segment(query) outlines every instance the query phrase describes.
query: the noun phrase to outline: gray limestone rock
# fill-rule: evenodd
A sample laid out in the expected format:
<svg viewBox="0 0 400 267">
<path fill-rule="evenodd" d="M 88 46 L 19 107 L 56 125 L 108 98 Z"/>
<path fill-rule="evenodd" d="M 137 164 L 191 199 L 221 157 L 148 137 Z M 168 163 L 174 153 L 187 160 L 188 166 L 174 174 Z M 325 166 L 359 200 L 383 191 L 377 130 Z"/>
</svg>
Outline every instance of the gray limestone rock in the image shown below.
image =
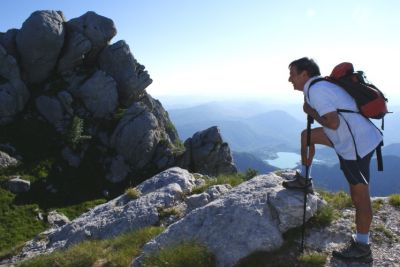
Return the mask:
<svg viewBox="0 0 400 267">
<path fill-rule="evenodd" d="M 17 194 L 20 193 L 28 192 L 30 189 L 30 181 L 27 181 L 20 178 L 20 176 L 13 176 L 11 179 L 6 182 L 6 187 L 12 192 Z"/>
<path fill-rule="evenodd" d="M 51 211 L 47 216 L 47 220 L 51 227 L 56 227 L 54 228 L 60 227 L 70 222 L 70 220 L 63 214 L 56 211 Z"/>
<path fill-rule="evenodd" d="M 135 102 L 124 114 L 113 133 L 111 139 L 111 146 L 115 148 L 118 154 L 122 155 L 127 161 L 133 170 L 141 169 L 150 163 L 154 155 L 155 150 L 159 142 L 166 139 L 166 133 L 159 127 L 158 120 L 141 102 Z"/>
<path fill-rule="evenodd" d="M 228 184 L 224 185 L 215 185 L 208 188 L 205 192 L 187 197 L 186 202 L 188 210 L 192 210 L 196 208 L 201 207 L 218 198 L 229 191 L 232 187 Z"/>
<path fill-rule="evenodd" d="M 59 130 L 62 125 L 62 121 L 64 116 L 64 111 L 62 106 L 60 102 L 57 98 L 43 95 L 38 97 L 35 101 L 36 107 L 40 114 L 58 130 Z"/>
<path fill-rule="evenodd" d="M 152 81 L 148 73 L 144 69 L 145 67 L 137 62 L 125 41 L 121 40 L 112 45 L 105 48 L 101 53 L 99 57 L 99 64 L 100 68 L 109 74 L 116 80 L 118 87 L 118 91 L 120 103 L 124 106 L 127 107 L 131 105 L 133 101 L 137 101 L 143 94 L 146 87 L 151 84 Z"/>
<path fill-rule="evenodd" d="M 9 54 L 15 58 L 19 57 L 18 56 L 18 54 L 16 44 L 16 36 L 19 30 L 17 29 L 11 29 L 4 33 L 0 33 L 0 45 L 2 45 L 4 47 L 8 54 Z"/>
<path fill-rule="evenodd" d="M 106 179 L 111 182 L 113 183 L 117 183 L 123 181 L 127 176 L 130 171 L 129 165 L 127 164 L 122 156 L 118 155 L 112 159 L 108 174 L 106 175 Z"/>
<path fill-rule="evenodd" d="M 12 157 L 8 154 L 2 151 L 0 151 L 0 169 L 9 167 L 10 166 L 14 166 L 18 164 L 18 160 Z"/>
<path fill-rule="evenodd" d="M 86 108 L 87 108 L 94 118 L 109 118 L 114 112 L 118 104 L 118 97 L 115 80 L 102 71 L 98 71 L 93 74 L 91 78 L 89 79 L 77 90 L 75 95 L 82 100 Z"/>
<path fill-rule="evenodd" d="M 21 60 L 23 72 L 25 73 L 25 78 L 28 83 L 39 83 L 47 79 L 56 65 L 58 57 L 64 44 L 64 38 L 65 32 L 64 25 L 65 19 L 63 15 L 60 11 L 36 11 L 24 22 L 21 29 L 17 34 L 16 39 L 17 47 Z"/>
<path fill-rule="evenodd" d="M 185 141 L 186 150 L 178 165 L 191 171 L 214 176 L 225 173 L 236 173 L 237 170 L 234 164 L 231 152 L 228 144 L 223 141 L 218 127 L 214 126 L 202 131 L 196 133 L 190 138 Z"/>
<path fill-rule="evenodd" d="M 58 249 L 65 248 L 82 241 L 89 239 L 101 239 L 110 238 L 126 232 L 144 227 L 158 224 L 160 220 L 160 209 L 171 207 L 177 203 L 182 202 L 183 194 L 183 190 L 179 184 L 172 182 L 175 180 L 179 182 L 180 180 L 171 176 L 182 175 L 180 174 L 189 175 L 183 170 L 167 170 L 162 176 L 172 183 L 162 183 L 152 188 L 158 188 L 153 191 L 148 191 L 140 197 L 136 199 L 130 199 L 127 195 L 123 195 L 104 204 L 98 206 L 83 214 L 79 217 L 58 228 L 52 228 L 42 233 L 32 240 L 27 242 L 21 252 L 11 260 L 12 262 L 36 256 L 40 254 L 46 254 Z M 156 176 L 154 183 L 162 182 Z M 181 184 L 187 185 L 187 182 Z"/>
<path fill-rule="evenodd" d="M 194 176 L 186 170 L 178 167 L 174 167 L 166 170 L 141 183 L 137 188 L 143 195 L 152 192 L 169 184 L 175 183 L 179 185 L 184 193 L 189 193 L 193 188 L 196 184 L 195 180 L 196 180 Z"/>
<path fill-rule="evenodd" d="M 78 66 L 82 65 L 85 59 L 85 55 L 89 52 L 92 47 L 91 42 L 82 34 L 78 32 L 74 31 L 68 31 L 66 43 L 63 54 L 60 59 L 58 64 L 57 71 L 61 73 L 72 71 Z"/>
<path fill-rule="evenodd" d="M 22 111 L 25 105 L 29 98 L 30 94 L 24 83 L 22 81 L 20 77 L 20 73 L 19 68 L 16 61 L 14 57 L 8 54 L 4 48 L 0 44 L 0 125 L 5 124 L 11 122 L 15 115 L 21 111 Z"/>
<path fill-rule="evenodd" d="M 105 47 L 106 47 L 110 40 L 115 36 L 117 32 L 113 21 L 110 19 L 103 16 L 99 15 L 92 11 L 90 11 L 79 17 L 70 20 L 66 23 L 68 32 L 75 32 L 79 33 L 88 39 L 90 43 L 91 48 L 89 52 L 86 51 L 89 44 L 82 44 L 81 51 L 85 51 L 85 61 L 90 64 L 95 63 L 99 52 Z"/>
<path fill-rule="evenodd" d="M 134 261 L 133 266 L 141 266 L 142 258 L 158 250 L 183 241 L 195 240 L 204 244 L 216 256 L 217 266 L 233 266 L 242 258 L 247 256 L 256 251 L 271 251 L 280 247 L 283 243 L 282 235 L 284 231 L 302 224 L 302 215 L 298 212 L 286 217 L 281 215 L 289 211 L 283 211 L 280 207 L 291 205 L 290 213 L 295 210 L 303 210 L 303 193 L 286 190 L 281 186 L 282 178 L 272 174 L 258 176 L 234 188 L 221 197 L 200 208 L 195 209 L 182 219 L 171 225 L 161 234 L 144 246 L 142 255 Z M 309 195 L 307 205 L 307 219 L 311 217 L 322 203 L 316 195 Z"/>
</svg>

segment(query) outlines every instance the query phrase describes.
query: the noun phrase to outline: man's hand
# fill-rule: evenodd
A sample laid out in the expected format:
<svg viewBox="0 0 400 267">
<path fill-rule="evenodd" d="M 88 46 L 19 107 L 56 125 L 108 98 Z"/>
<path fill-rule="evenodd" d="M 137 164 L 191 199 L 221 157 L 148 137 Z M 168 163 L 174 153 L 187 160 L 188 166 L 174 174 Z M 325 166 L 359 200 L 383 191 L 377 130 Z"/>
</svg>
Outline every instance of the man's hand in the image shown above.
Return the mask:
<svg viewBox="0 0 400 267">
<path fill-rule="evenodd" d="M 305 101 L 303 105 L 303 111 L 308 115 L 309 115 L 315 119 L 318 114 L 315 109 L 314 109 Z"/>
<path fill-rule="evenodd" d="M 339 122 L 340 122 L 337 111 L 330 112 L 326 114 L 321 117 L 315 109 L 314 109 L 305 101 L 303 105 L 303 110 L 305 113 L 309 115 L 313 118 L 319 123 L 323 126 L 328 128 L 331 129 L 336 130 L 339 126 Z"/>
</svg>

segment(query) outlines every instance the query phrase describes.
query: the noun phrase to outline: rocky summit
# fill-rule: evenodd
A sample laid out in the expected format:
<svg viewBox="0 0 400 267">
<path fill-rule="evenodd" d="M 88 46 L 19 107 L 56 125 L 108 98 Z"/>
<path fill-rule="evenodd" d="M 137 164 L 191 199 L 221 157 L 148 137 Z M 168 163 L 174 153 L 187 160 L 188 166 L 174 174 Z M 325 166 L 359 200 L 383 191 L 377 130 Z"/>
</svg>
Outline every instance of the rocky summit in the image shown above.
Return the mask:
<svg viewBox="0 0 400 267">
<path fill-rule="evenodd" d="M 103 239 L 113 237 L 129 231 L 152 225 L 167 224 L 168 228 L 143 248 L 143 254 L 135 260 L 133 266 L 141 266 L 141 259 L 148 254 L 162 248 L 180 241 L 195 240 L 205 244 L 216 257 L 218 266 L 232 266 L 242 258 L 247 256 L 256 251 L 271 251 L 280 247 L 283 243 L 283 233 L 302 224 L 303 196 L 302 192 L 292 192 L 284 189 L 281 185 L 283 178 L 275 174 L 261 175 L 241 184 L 233 189 L 228 185 L 212 186 L 202 193 L 196 194 L 191 193 L 195 186 L 204 184 L 206 177 L 199 174 L 194 175 L 185 170 L 178 167 L 174 167 L 160 173 L 147 180 L 136 187 L 138 193 L 136 198 L 127 193 L 93 209 L 70 222 L 66 221 L 60 226 L 56 225 L 25 244 L 21 252 L 7 263 L 16 262 L 42 254 L 46 254 L 58 249 L 65 248 L 88 239 Z M 309 219 L 325 203 L 316 195 L 308 195 L 306 219 Z M 173 208 L 180 211 L 166 217 L 162 210 Z M 202 199 L 201 203 L 193 200 Z"/>
<path fill-rule="evenodd" d="M 53 141 L 58 150 L 58 154 L 69 167 L 79 168 L 92 151 L 96 156 L 89 159 L 93 164 L 100 165 L 104 173 L 99 179 L 105 179 L 113 184 L 128 180 L 137 183 L 169 167 L 178 166 L 196 172 L 211 175 L 236 172 L 229 146 L 223 141 L 218 127 L 211 127 L 198 133 L 184 142 L 180 140 L 176 130 L 167 113 L 160 102 L 149 95 L 145 89 L 153 82 L 144 66 L 136 60 L 127 43 L 123 39 L 111 44 L 112 38 L 116 35 L 117 29 L 112 20 L 90 11 L 79 17 L 67 20 L 61 11 L 43 10 L 32 13 L 19 29 L 11 29 L 0 35 L 0 129 L 10 128 L 20 124 L 25 129 L 30 128 L 40 136 L 35 127 L 42 129 L 43 124 L 48 125 L 54 131 L 46 140 Z M 0 148 L 1 167 L 13 164 L 12 155 L 8 155 Z M 7 145 L 15 148 L 19 146 L 9 136 L 15 133 L 11 131 L 8 136 L 0 139 L 1 145 Z"/>
</svg>

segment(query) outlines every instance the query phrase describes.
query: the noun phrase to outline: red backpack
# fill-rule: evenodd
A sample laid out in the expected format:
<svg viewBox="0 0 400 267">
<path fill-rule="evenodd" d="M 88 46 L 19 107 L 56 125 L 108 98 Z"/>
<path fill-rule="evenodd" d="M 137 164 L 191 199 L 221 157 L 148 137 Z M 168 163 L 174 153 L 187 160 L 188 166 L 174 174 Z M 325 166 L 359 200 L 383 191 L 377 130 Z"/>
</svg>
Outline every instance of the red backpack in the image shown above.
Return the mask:
<svg viewBox="0 0 400 267">
<path fill-rule="evenodd" d="M 312 81 L 309 88 L 314 84 L 322 80 L 328 81 L 337 85 L 344 89 L 349 95 L 353 97 L 358 107 L 359 113 L 367 118 L 378 119 L 382 119 L 382 131 L 384 128 L 384 116 L 389 113 L 386 104 L 387 100 L 381 91 L 375 86 L 367 81 L 363 71 L 359 71 L 355 72 L 352 63 L 345 62 L 338 65 L 334 68 L 329 76 L 323 78 L 319 78 Z M 381 150 L 382 145 L 383 147 L 383 141 L 376 149 L 378 164 L 378 170 L 383 171 L 383 164 Z M 342 109 L 338 109 L 337 112 L 357 112 L 355 111 Z M 357 149 L 355 147 L 357 155 Z"/>
<path fill-rule="evenodd" d="M 359 109 L 359 113 L 368 118 L 377 119 L 383 119 L 388 111 L 386 104 L 387 100 L 381 91 L 375 86 L 367 81 L 363 71 L 359 71 L 355 72 L 352 63 L 345 62 L 338 65 L 333 69 L 331 75 L 326 77 L 314 80 L 310 85 L 310 88 L 315 83 L 321 80 L 325 80 L 336 84 L 344 89 L 347 93 L 353 97 Z M 338 112 L 355 112 L 348 110 L 343 110 L 339 109 Z M 383 128 L 383 120 L 382 122 L 382 130 Z"/>
</svg>

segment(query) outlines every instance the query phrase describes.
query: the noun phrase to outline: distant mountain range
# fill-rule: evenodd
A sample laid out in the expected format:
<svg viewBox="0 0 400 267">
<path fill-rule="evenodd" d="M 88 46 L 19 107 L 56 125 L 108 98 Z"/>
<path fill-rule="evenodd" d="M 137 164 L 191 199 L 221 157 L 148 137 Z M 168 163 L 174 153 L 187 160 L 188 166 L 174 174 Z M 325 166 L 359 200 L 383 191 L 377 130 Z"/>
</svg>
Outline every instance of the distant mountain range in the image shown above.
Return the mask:
<svg viewBox="0 0 400 267">
<path fill-rule="evenodd" d="M 299 107 L 293 105 L 281 106 L 281 110 L 271 109 L 274 107 L 255 103 L 234 103 L 211 102 L 192 107 L 168 110 L 170 118 L 177 129 L 181 139 L 186 139 L 198 131 L 216 125 L 220 128 L 224 141 L 228 142 L 233 152 L 234 161 L 240 172 L 244 172 L 249 168 L 255 169 L 260 173 L 266 173 L 279 169 L 268 164 L 264 160 L 276 156 L 276 152 L 299 152 L 299 136 L 301 131 L 305 126 L 305 116 Z M 400 166 L 400 117 L 396 114 L 400 114 L 400 107 L 395 107 L 391 109 L 395 113 L 386 115 L 385 121 L 384 140 L 387 145 L 383 147 L 384 163 L 384 172 L 376 172 L 376 161 L 373 157 L 371 164 L 371 196 L 385 196 L 389 194 L 400 192 L 400 181 L 398 173 L 398 166 Z M 339 167 L 338 160 L 334 150 L 318 145 L 316 156 L 322 163 L 313 165 L 312 174 L 315 186 L 333 191 L 348 190 L 348 185 Z M 379 128 L 381 121 L 374 121 Z"/>
<path fill-rule="evenodd" d="M 254 108 L 251 104 L 245 105 L 238 109 L 216 103 L 210 103 L 189 108 L 168 110 L 169 116 L 177 129 L 181 139 L 185 139 L 191 136 L 196 132 L 212 126 L 217 125 L 220 129 L 224 140 L 229 143 L 232 150 L 243 152 L 252 152 L 260 150 L 283 151 L 292 151 L 298 148 L 299 133 L 304 126 L 302 122 L 296 119 L 284 111 L 274 110 L 256 114 Z"/>
</svg>

